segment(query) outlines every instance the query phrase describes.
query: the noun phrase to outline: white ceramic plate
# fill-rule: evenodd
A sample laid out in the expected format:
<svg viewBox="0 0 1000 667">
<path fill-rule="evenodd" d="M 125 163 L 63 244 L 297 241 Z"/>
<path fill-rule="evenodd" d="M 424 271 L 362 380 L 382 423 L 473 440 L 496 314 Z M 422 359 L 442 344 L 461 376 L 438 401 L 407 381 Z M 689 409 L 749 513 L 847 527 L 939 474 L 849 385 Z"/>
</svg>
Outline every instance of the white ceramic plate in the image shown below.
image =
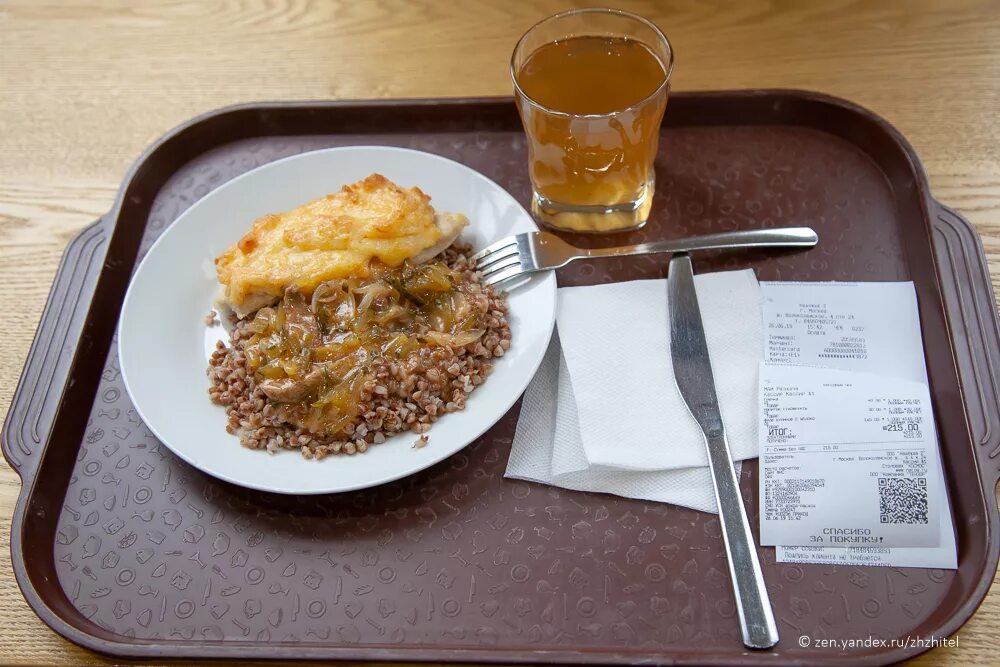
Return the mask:
<svg viewBox="0 0 1000 667">
<path fill-rule="evenodd" d="M 202 198 L 181 216 L 156 241 L 136 271 L 123 304 L 118 341 L 122 378 L 139 414 L 155 435 L 180 458 L 215 477 L 253 489 L 290 494 L 317 494 L 361 489 L 395 480 L 428 467 L 459 451 L 486 431 L 507 412 L 526 387 L 540 363 L 554 324 L 556 283 L 553 273 L 540 274 L 513 290 L 509 296 L 512 348 L 498 361 L 490 378 L 470 395 L 464 411 L 445 415 L 430 429 L 428 446 L 414 450 L 415 433 L 400 434 L 358 456 L 331 456 L 321 461 L 305 460 L 297 451 L 284 451 L 274 455 L 241 447 L 236 436 L 226 434 L 224 409 L 208 400 L 207 359 L 224 330 L 203 325 L 218 287 L 212 259 L 246 232 L 257 216 L 285 211 L 378 171 L 403 186 L 416 185 L 431 196 L 436 209 L 466 213 L 471 223 L 462 238 L 478 248 L 507 235 L 536 229 L 529 215 L 502 187 L 468 167 L 436 155 L 392 147 L 345 147 L 306 153 L 270 163 L 234 179 Z"/>
</svg>

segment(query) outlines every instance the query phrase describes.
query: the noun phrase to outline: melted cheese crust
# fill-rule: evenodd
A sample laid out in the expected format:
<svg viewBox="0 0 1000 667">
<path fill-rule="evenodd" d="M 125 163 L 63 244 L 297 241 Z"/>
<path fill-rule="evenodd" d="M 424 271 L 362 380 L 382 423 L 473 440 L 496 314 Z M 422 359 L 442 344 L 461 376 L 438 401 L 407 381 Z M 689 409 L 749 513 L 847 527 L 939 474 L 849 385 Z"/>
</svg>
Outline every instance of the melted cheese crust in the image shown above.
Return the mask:
<svg viewBox="0 0 1000 667">
<path fill-rule="evenodd" d="M 370 261 L 375 258 L 389 266 L 396 266 L 436 244 L 442 238 L 429 197 L 418 188 L 403 189 L 380 174 L 373 174 L 358 182 L 345 186 L 338 192 L 313 201 L 285 213 L 266 215 L 256 220 L 250 231 L 214 260 L 219 280 L 225 288 L 226 301 L 241 315 L 280 297 L 288 286 L 295 285 L 307 296 L 323 281 L 352 277 L 368 277 Z"/>
</svg>

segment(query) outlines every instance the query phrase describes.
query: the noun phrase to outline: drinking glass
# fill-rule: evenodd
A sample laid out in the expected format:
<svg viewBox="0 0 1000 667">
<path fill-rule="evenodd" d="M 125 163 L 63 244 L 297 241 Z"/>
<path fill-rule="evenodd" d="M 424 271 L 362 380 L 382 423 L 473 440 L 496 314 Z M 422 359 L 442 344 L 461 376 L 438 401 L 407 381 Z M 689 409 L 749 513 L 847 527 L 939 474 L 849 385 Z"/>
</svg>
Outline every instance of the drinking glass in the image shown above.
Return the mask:
<svg viewBox="0 0 1000 667">
<path fill-rule="evenodd" d="M 510 64 L 517 105 L 526 131 L 532 189 L 532 213 L 542 223 L 557 229 L 581 232 L 608 232 L 638 228 L 647 221 L 654 189 L 654 164 L 661 122 L 666 106 L 674 55 L 667 37 L 656 25 L 640 16 L 616 9 L 591 8 L 571 10 L 550 17 L 533 26 L 517 43 Z"/>
</svg>

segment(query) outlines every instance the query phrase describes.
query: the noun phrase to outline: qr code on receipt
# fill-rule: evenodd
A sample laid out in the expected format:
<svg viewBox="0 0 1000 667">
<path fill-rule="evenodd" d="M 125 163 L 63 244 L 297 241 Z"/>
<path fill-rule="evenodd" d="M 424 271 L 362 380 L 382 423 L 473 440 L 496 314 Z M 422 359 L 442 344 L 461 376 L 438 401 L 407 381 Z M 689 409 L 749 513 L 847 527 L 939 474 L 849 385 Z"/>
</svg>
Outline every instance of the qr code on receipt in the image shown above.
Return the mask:
<svg viewBox="0 0 1000 667">
<path fill-rule="evenodd" d="M 925 477 L 898 478 L 879 477 L 878 482 L 880 513 L 881 524 L 928 524 L 928 504 L 927 481 Z"/>
</svg>

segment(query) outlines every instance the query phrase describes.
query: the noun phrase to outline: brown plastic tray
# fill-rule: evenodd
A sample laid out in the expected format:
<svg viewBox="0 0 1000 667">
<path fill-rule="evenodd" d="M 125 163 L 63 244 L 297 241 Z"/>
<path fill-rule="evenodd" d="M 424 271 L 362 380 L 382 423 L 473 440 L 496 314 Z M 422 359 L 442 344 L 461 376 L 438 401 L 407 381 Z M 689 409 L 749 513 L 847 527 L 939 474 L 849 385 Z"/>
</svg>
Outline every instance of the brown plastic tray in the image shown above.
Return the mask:
<svg viewBox="0 0 1000 667">
<path fill-rule="evenodd" d="M 662 133 L 653 217 L 644 230 L 615 238 L 627 242 L 741 228 L 811 224 L 823 240 L 812 252 L 719 254 L 698 259 L 698 271 L 754 266 L 761 279 L 915 281 L 943 457 L 956 522 L 958 571 L 775 564 L 773 548 L 760 550 L 783 641 L 769 653 L 742 648 L 717 518 L 671 506 L 563 490 L 502 479 L 518 407 L 466 450 L 419 474 L 370 491 L 299 499 L 253 492 L 212 479 L 173 457 L 138 420 L 121 383 L 113 341 L 118 313 L 131 273 L 148 245 L 189 205 L 226 180 L 271 160 L 308 150 L 348 144 L 390 144 L 439 153 L 465 163 L 496 180 L 524 204 L 529 194 L 522 129 L 511 99 L 485 99 L 259 104 L 226 109 L 194 119 L 165 136 L 141 157 L 125 180 L 113 210 L 71 242 L 61 264 L 3 431 L 3 453 L 24 482 L 13 517 L 11 541 L 15 574 L 29 604 L 56 632 L 85 647 L 120 656 L 279 658 L 585 663 L 883 664 L 914 656 L 921 648 L 801 649 L 797 636 L 850 639 L 948 636 L 970 617 L 992 583 L 998 556 L 996 489 L 1000 448 L 1000 331 L 980 240 L 965 220 L 933 199 L 914 151 L 891 125 L 853 103 L 793 90 L 674 94 Z M 574 264 L 558 276 L 563 285 L 663 276 L 662 257 Z M 750 464 L 741 481 L 751 517 L 756 515 L 756 465 Z M 599 245 L 609 239 L 582 237 L 577 243 Z"/>
</svg>

